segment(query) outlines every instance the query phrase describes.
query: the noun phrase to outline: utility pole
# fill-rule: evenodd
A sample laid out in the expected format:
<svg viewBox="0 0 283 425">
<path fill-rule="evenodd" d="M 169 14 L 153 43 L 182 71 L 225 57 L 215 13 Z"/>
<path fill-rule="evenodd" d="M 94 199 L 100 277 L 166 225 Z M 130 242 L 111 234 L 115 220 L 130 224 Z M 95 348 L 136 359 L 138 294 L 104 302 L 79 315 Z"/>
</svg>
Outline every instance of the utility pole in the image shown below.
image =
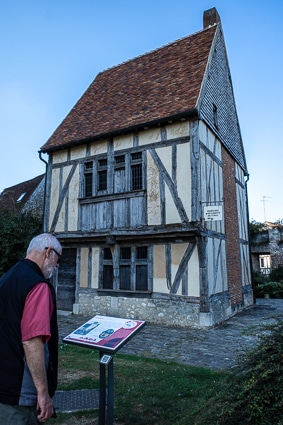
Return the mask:
<svg viewBox="0 0 283 425">
<path fill-rule="evenodd" d="M 266 220 L 266 215 L 265 204 L 267 201 L 265 200 L 272 197 L 269 196 L 263 196 L 262 200 L 260 201 L 263 203 L 264 215 L 264 223 Z"/>
</svg>

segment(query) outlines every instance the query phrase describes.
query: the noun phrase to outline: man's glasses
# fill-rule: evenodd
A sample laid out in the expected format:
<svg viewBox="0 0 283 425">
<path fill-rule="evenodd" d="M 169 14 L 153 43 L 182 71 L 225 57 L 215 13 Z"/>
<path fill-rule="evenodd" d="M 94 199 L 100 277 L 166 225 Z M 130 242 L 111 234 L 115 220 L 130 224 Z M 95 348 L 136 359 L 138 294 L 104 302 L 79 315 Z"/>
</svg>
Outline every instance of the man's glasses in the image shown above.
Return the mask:
<svg viewBox="0 0 283 425">
<path fill-rule="evenodd" d="M 51 249 L 56 253 L 58 257 L 57 262 L 57 264 L 59 264 L 62 256 L 59 252 L 54 249 L 55 248 L 50 247 L 50 249 Z M 48 247 L 45 247 L 45 249 L 48 249 Z"/>
</svg>

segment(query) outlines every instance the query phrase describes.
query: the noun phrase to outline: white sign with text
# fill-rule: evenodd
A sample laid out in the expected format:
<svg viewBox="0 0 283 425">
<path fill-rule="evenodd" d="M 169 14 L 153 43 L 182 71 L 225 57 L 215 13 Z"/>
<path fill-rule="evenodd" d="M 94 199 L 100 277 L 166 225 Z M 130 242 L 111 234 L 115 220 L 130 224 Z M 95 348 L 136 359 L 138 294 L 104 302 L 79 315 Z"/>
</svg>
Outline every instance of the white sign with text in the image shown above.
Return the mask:
<svg viewBox="0 0 283 425">
<path fill-rule="evenodd" d="M 204 209 L 204 217 L 205 221 L 213 221 L 222 220 L 223 216 L 222 215 L 222 206 L 205 206 Z"/>
</svg>

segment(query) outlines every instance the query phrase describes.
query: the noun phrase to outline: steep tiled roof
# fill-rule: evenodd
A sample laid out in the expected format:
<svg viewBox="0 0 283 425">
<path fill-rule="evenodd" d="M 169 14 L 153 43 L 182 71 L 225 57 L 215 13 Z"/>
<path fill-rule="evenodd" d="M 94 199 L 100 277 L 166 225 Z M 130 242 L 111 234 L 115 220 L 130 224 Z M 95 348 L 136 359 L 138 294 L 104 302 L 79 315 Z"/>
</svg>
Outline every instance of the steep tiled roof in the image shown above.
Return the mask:
<svg viewBox="0 0 283 425">
<path fill-rule="evenodd" d="M 44 178 L 45 174 L 36 177 L 30 180 L 23 182 L 11 187 L 4 189 L 0 196 L 0 208 L 4 208 L 6 210 L 14 211 L 19 210 L 23 210 L 23 209 Z M 43 200 L 43 194 L 42 196 L 42 202 Z"/>
<path fill-rule="evenodd" d="M 117 132 L 191 111 L 196 107 L 213 39 L 216 29 L 216 24 L 199 32 L 100 73 L 97 76 L 81 98 L 42 148 L 44 152 L 59 149 L 66 145 Z"/>
</svg>

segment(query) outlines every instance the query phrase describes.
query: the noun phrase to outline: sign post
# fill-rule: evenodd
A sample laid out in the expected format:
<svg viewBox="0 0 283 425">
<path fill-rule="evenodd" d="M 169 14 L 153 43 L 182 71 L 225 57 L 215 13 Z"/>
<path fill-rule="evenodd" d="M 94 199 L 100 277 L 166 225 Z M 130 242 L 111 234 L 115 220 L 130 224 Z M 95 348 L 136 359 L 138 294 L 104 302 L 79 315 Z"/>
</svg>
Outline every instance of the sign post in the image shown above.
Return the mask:
<svg viewBox="0 0 283 425">
<path fill-rule="evenodd" d="M 131 339 L 134 335 L 140 331 L 145 324 L 144 321 L 103 316 L 97 315 L 92 318 L 68 335 L 62 339 L 64 343 L 76 345 L 98 350 L 100 357 L 100 384 L 99 407 L 99 425 L 113 425 L 114 411 L 114 376 L 113 357 L 115 353 Z M 106 404 L 107 406 L 107 422 L 105 422 L 106 414 Z M 106 374 L 107 376 L 107 385 L 106 382 Z"/>
</svg>

